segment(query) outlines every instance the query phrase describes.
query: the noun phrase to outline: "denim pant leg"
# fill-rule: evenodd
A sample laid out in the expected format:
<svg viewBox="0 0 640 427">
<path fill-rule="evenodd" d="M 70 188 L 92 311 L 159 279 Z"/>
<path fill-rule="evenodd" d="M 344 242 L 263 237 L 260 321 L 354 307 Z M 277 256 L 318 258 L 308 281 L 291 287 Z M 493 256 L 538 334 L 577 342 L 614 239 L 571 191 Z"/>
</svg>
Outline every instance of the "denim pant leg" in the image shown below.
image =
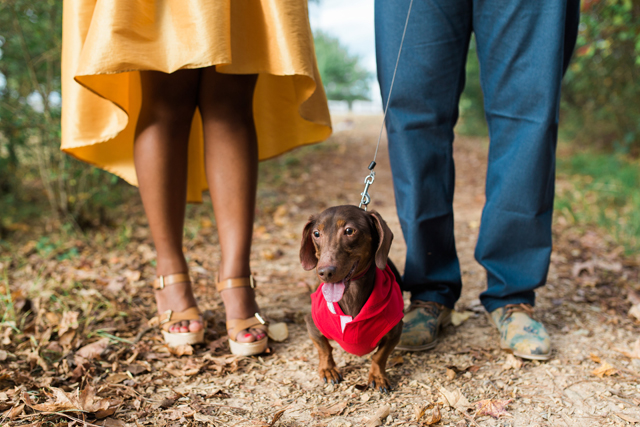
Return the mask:
<svg viewBox="0 0 640 427">
<path fill-rule="evenodd" d="M 461 294 L 461 278 L 453 231 L 453 200 L 455 175 L 452 153 L 453 129 L 458 117 L 458 105 L 460 94 L 464 86 L 466 57 L 470 38 L 472 15 L 470 2 L 455 0 L 415 0 L 413 6 L 386 120 L 389 143 L 389 151 L 398 215 L 407 246 L 407 253 L 404 276 L 404 290 L 412 291 L 412 299 L 434 301 L 452 308 Z M 375 0 L 376 46 L 378 75 L 383 101 L 387 99 L 410 0 Z"/>
<path fill-rule="evenodd" d="M 488 312 L 511 303 L 534 303 L 534 289 L 544 285 L 548 272 L 552 242 L 551 230 L 554 194 L 555 160 L 561 80 L 575 41 L 579 11 L 579 1 L 539 0 L 474 0 L 473 24 L 477 42 L 486 115 L 489 127 L 490 142 L 486 189 L 486 199 L 475 256 L 487 271 L 488 289 L 480 297 Z"/>
</svg>

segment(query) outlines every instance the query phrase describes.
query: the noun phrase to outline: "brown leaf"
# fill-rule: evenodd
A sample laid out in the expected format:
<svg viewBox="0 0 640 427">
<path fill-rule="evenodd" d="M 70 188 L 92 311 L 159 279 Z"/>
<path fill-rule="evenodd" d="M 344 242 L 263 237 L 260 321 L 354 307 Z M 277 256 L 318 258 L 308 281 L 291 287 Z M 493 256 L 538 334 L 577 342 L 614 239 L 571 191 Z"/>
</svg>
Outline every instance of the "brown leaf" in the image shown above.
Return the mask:
<svg viewBox="0 0 640 427">
<path fill-rule="evenodd" d="M 449 380 L 453 380 L 455 379 L 457 374 L 456 373 L 454 370 L 446 368 L 446 375 Z"/>
<path fill-rule="evenodd" d="M 616 415 L 625 421 L 632 423 L 640 423 L 640 419 L 638 419 L 623 413 L 616 413 Z"/>
<path fill-rule="evenodd" d="M 287 408 L 285 408 L 275 413 L 271 421 L 268 425 L 270 427 L 274 426 L 277 421 L 282 417 Z"/>
<path fill-rule="evenodd" d="M 403 364 L 404 362 L 403 356 L 402 355 L 398 355 L 393 357 L 388 361 L 387 365 L 388 367 L 392 367 Z"/>
<path fill-rule="evenodd" d="M 347 402 L 343 401 L 344 402 L 339 402 L 334 404 L 327 407 L 321 407 L 323 406 L 318 407 L 315 411 L 311 413 L 312 416 L 321 417 L 327 417 L 341 414 L 343 410 L 347 407 Z"/>
<path fill-rule="evenodd" d="M 87 361 L 95 359 L 100 357 L 109 345 L 109 338 L 103 338 L 90 344 L 84 346 L 75 352 L 75 358 L 76 364 L 80 365 Z"/>
<path fill-rule="evenodd" d="M 500 418 L 502 416 L 512 416 L 505 409 L 508 404 L 512 401 L 512 399 L 506 400 L 501 400 L 485 399 L 487 400 L 482 400 L 475 403 L 477 411 L 474 417 L 478 417 L 488 415 L 496 419 Z"/>
<path fill-rule="evenodd" d="M 179 377 L 182 376 L 192 376 L 197 374 L 204 365 L 203 363 L 198 363 L 190 359 L 185 365 L 180 368 L 176 367 L 175 363 L 171 363 L 163 369 L 172 375 Z"/>
<path fill-rule="evenodd" d="M 59 324 L 58 334 L 59 338 L 71 329 L 77 329 L 79 325 L 78 324 L 78 319 L 79 313 L 71 311 L 64 312 L 61 320 Z"/>
<path fill-rule="evenodd" d="M 589 356 L 591 360 L 597 363 L 601 363 L 601 361 L 600 357 L 593 353 L 590 353 L 590 356 Z"/>
<path fill-rule="evenodd" d="M 454 389 L 453 391 L 449 391 L 444 388 L 438 388 L 443 397 L 443 403 L 448 406 L 459 410 L 464 411 L 471 406 L 471 405 L 466 398 L 459 389 Z"/>
<path fill-rule="evenodd" d="M 435 405 L 431 414 L 431 416 L 422 422 L 423 425 L 428 426 L 435 424 L 441 421 L 442 417 L 440 410 L 440 406 L 439 405 Z"/>
<path fill-rule="evenodd" d="M 69 410 L 70 411 L 76 411 L 80 410 L 77 403 L 74 403 L 64 391 L 60 389 L 51 387 L 52 394 L 51 396 L 53 399 L 41 404 L 37 404 L 31 400 L 31 398 L 28 393 L 24 392 L 22 396 L 26 404 L 30 407 L 35 410 L 46 412 L 53 412 Z"/>
<path fill-rule="evenodd" d="M 1 418 L 5 418 L 11 420 L 19 416 L 23 413 L 25 405 L 26 404 L 20 404 L 22 405 L 15 406 L 3 413 Z"/>
<path fill-rule="evenodd" d="M 106 378 L 106 382 L 113 384 L 117 384 L 122 382 L 130 378 L 127 374 L 123 373 L 114 373 L 110 375 Z"/>
<path fill-rule="evenodd" d="M 144 365 L 140 364 L 131 364 L 127 366 L 123 369 L 129 372 L 133 375 L 138 375 L 143 373 L 147 371 L 148 369 Z"/>
<path fill-rule="evenodd" d="M 635 304 L 630 308 L 628 312 L 628 316 L 636 320 L 640 320 L 640 304 Z"/>
<path fill-rule="evenodd" d="M 614 350 L 619 352 L 630 358 L 640 359 L 640 339 L 638 339 L 634 344 L 633 350 L 630 352 L 624 349 L 616 348 L 614 348 Z"/>
<path fill-rule="evenodd" d="M 504 371 L 511 369 L 518 370 L 522 367 L 523 363 L 522 360 L 518 358 L 512 354 L 509 354 L 507 357 L 502 369 Z"/>
<path fill-rule="evenodd" d="M 193 347 L 191 345 L 185 344 L 187 345 L 181 345 L 174 347 L 168 347 L 170 353 L 178 357 L 180 357 L 186 355 L 193 355 L 193 351 L 194 351 Z"/>
<path fill-rule="evenodd" d="M 603 361 L 600 366 L 595 369 L 592 373 L 594 375 L 599 376 L 597 377 L 602 378 L 605 376 L 610 376 L 615 374 L 619 371 L 607 362 Z"/>
<path fill-rule="evenodd" d="M 385 419 L 389 416 L 390 412 L 390 405 L 385 405 L 377 410 L 375 415 L 366 422 L 366 427 L 376 427 L 384 424 Z"/>
<path fill-rule="evenodd" d="M 95 424 L 104 427 L 124 427 L 127 425 L 124 421 L 116 419 L 110 418 L 106 418 Z"/>
<path fill-rule="evenodd" d="M 215 417 L 203 414 L 196 412 L 193 417 L 195 421 L 213 425 L 215 426 L 217 421 Z"/>
<path fill-rule="evenodd" d="M 195 411 L 191 408 L 187 406 L 182 406 L 184 407 L 175 408 L 170 410 L 167 416 L 170 420 L 178 420 L 182 418 L 191 417 L 195 414 Z"/>
<path fill-rule="evenodd" d="M 41 404 L 34 403 L 28 393 L 24 392 L 22 395 L 23 399 L 28 406 L 35 410 L 46 412 L 71 411 L 80 411 L 97 414 L 102 413 L 110 416 L 123 401 L 113 400 L 97 397 L 93 388 L 89 384 L 85 389 L 79 392 L 77 391 L 68 393 L 58 388 L 50 387 L 51 392 L 50 399 Z"/>
</svg>

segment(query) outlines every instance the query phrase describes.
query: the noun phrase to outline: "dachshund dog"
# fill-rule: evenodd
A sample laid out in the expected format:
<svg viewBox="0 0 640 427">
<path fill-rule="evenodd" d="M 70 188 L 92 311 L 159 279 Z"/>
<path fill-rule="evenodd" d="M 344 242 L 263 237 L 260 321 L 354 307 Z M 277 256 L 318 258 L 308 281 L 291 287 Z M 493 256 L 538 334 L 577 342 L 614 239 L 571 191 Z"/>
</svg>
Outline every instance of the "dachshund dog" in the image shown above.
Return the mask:
<svg viewBox="0 0 640 427">
<path fill-rule="evenodd" d="M 368 378 L 368 386 L 386 393 L 390 390 L 390 383 L 385 371 L 388 357 L 398 343 L 402 332 L 403 302 L 399 283 L 400 275 L 388 256 L 394 234 L 376 211 L 367 212 L 355 206 L 344 205 L 329 208 L 318 215 L 312 216 L 304 227 L 300 252 L 300 262 L 306 271 L 316 268 L 316 273 L 323 283 L 312 296 L 312 313 L 306 317 L 308 332 L 319 354 L 319 375 L 325 382 L 340 383 L 342 376 L 336 366 L 328 339 L 334 339 L 347 352 L 358 355 L 365 355 L 378 348 L 373 355 Z"/>
</svg>

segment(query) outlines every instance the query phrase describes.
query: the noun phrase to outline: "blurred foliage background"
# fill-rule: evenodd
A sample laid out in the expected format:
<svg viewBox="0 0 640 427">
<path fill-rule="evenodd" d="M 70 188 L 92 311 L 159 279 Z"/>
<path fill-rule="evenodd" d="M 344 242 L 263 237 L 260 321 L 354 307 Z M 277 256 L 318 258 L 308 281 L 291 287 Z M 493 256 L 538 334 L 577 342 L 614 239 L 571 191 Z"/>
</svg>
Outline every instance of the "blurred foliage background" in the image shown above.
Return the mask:
<svg viewBox="0 0 640 427">
<path fill-rule="evenodd" d="M 59 152 L 60 126 L 60 66 L 62 2 L 58 0 L 13 0 L 0 3 L 0 239 L 24 229 L 27 222 L 44 218 L 49 226 L 79 232 L 85 228 L 108 223 L 112 208 L 136 192 L 112 175 L 74 160 Z M 640 249 L 640 197 L 636 189 L 640 186 L 638 169 L 640 153 L 640 87 L 637 83 L 640 69 L 640 2 L 633 0 L 583 0 L 579 39 L 575 54 L 564 81 L 562 104 L 559 173 L 569 178 L 571 187 L 559 189 L 557 205 L 560 216 L 573 223 L 603 227 L 618 238 L 630 251 Z M 367 98 L 374 79 L 337 39 L 320 31 L 316 36 L 316 49 L 325 87 L 330 99 L 352 101 Z M 462 134 L 487 135 L 475 48 L 472 42 L 467 67 L 467 84 L 460 104 L 461 118 L 457 131 Z"/>
</svg>

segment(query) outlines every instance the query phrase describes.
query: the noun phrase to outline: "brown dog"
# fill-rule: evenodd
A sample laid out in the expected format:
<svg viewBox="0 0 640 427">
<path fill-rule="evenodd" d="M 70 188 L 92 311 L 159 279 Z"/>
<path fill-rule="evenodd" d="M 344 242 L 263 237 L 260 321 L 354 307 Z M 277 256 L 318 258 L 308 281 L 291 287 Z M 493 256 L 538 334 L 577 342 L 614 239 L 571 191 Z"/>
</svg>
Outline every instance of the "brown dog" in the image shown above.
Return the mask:
<svg viewBox="0 0 640 427">
<path fill-rule="evenodd" d="M 393 278 L 399 283 L 401 277 L 387 256 L 394 236 L 386 223 L 376 211 L 367 212 L 355 206 L 338 206 L 327 209 L 318 215 L 311 217 L 304 228 L 300 253 L 300 261 L 305 270 L 316 268 L 317 275 L 324 282 L 321 289 L 312 296 L 314 313 L 306 317 L 308 332 L 319 354 L 319 372 L 321 380 L 337 383 L 342 379 L 332 356 L 332 348 L 327 339 L 320 330 L 318 311 L 327 307 L 336 316 L 358 320 L 357 316 L 363 309 L 368 310 L 373 302 L 365 306 L 377 287 L 374 296 L 379 297 L 381 286 L 378 276 L 387 274 L 389 291 L 379 299 L 393 302 L 393 308 L 385 306 L 386 313 L 381 313 L 388 318 L 393 317 L 395 324 L 388 323 L 380 339 L 375 338 L 363 352 L 358 352 L 358 342 L 348 345 L 338 341 L 347 352 L 363 355 L 378 347 L 373 356 L 367 383 L 373 388 L 378 387 L 381 392 L 388 392 L 391 388 L 385 371 L 387 359 L 399 341 L 402 329 L 402 296 L 398 285 Z M 363 338 L 369 330 L 365 324 L 353 335 Z M 342 313 L 335 313 L 335 301 Z M 343 323 L 342 328 L 343 334 L 346 327 Z"/>
</svg>

